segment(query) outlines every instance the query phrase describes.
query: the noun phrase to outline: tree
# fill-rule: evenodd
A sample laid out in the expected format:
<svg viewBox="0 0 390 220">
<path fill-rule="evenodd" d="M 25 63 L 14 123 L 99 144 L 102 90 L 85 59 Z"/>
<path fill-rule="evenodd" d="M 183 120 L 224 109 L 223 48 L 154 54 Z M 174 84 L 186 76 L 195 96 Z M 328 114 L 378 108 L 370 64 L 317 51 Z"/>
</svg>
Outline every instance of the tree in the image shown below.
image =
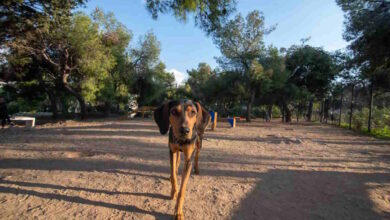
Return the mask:
<svg viewBox="0 0 390 220">
<path fill-rule="evenodd" d="M 68 0 L 66 1 L 60 0 L 4 0 L 0 4 L 0 43 L 2 46 L 6 42 L 12 40 L 16 37 L 23 36 L 29 32 L 34 32 L 36 28 L 40 28 L 41 23 L 41 19 L 45 19 L 45 17 L 50 16 L 54 13 L 52 12 L 60 8 L 69 8 L 68 15 L 70 11 L 85 3 L 85 0 Z"/>
<path fill-rule="evenodd" d="M 215 71 L 213 71 L 209 65 L 205 63 L 199 63 L 198 68 L 187 71 L 189 76 L 187 83 L 188 83 L 191 88 L 191 96 L 196 100 L 203 101 L 201 102 L 206 103 L 209 95 L 209 80 L 216 75 Z"/>
<path fill-rule="evenodd" d="M 151 105 L 163 101 L 170 89 L 172 89 L 174 81 L 174 77 L 172 73 L 167 73 L 165 70 L 165 65 L 159 60 L 160 50 L 160 43 L 152 32 L 148 32 L 145 36 L 141 37 L 136 48 L 132 49 L 130 57 L 131 57 L 130 67 L 133 73 L 133 77 L 134 83 L 132 89 L 133 92 L 139 95 L 138 103 L 141 105 Z"/>
<path fill-rule="evenodd" d="M 220 27 L 222 23 L 226 21 L 228 17 L 235 9 L 236 4 L 235 0 L 172 0 L 146 0 L 146 5 L 148 10 L 152 15 L 154 19 L 158 18 L 159 13 L 167 13 L 171 12 L 177 19 L 182 21 L 186 21 L 189 14 L 194 14 L 195 23 L 199 26 L 209 34 L 212 33 Z"/>
<path fill-rule="evenodd" d="M 390 29 L 388 28 L 390 25 L 390 2 L 386 0 L 377 0 L 373 1 L 369 0 L 336 0 L 337 3 L 345 13 L 345 29 L 343 37 L 351 43 L 349 47 L 353 52 L 355 61 L 361 65 L 365 66 L 371 70 L 371 72 L 378 71 L 385 71 L 389 75 L 390 67 L 390 43 L 389 39 L 390 35 Z"/>
<path fill-rule="evenodd" d="M 336 0 L 337 3 L 345 13 L 346 22 L 345 23 L 344 39 L 350 42 L 349 49 L 353 52 L 354 62 L 361 67 L 363 76 L 370 81 L 370 93 L 368 127 L 369 132 L 371 129 L 371 115 L 375 89 L 389 91 L 390 85 L 390 14 L 390 2 L 386 0 L 378 0 L 374 1 L 368 0 Z"/>
<path fill-rule="evenodd" d="M 281 52 L 285 50 L 279 50 L 273 46 L 269 46 L 266 51 L 266 53 L 259 57 L 259 62 L 261 63 L 265 70 L 269 72 L 271 76 L 270 77 L 267 84 L 263 87 L 260 93 L 259 102 L 262 104 L 266 104 L 269 117 L 272 119 L 272 111 L 273 105 L 280 105 L 279 101 L 283 99 L 282 90 L 285 86 L 289 76 L 289 72 L 285 69 L 285 58 Z"/>
<path fill-rule="evenodd" d="M 121 23 L 117 20 L 112 12 L 104 13 L 100 8 L 96 8 L 92 15 L 93 19 L 98 23 L 103 37 L 103 44 L 109 48 L 115 62 L 115 64 L 109 72 L 109 77 L 104 81 L 102 89 L 100 90 L 97 98 L 99 102 L 103 102 L 106 116 L 110 113 L 111 106 L 113 103 L 117 103 L 117 110 L 119 110 L 119 105 L 122 104 L 127 103 L 129 91 L 132 84 L 132 73 L 129 64 L 127 49 L 132 37 L 131 31 L 127 29 L 125 25 Z"/>
<path fill-rule="evenodd" d="M 302 89 L 305 89 L 313 95 L 313 97 L 309 98 L 309 104 L 307 116 L 307 120 L 311 121 L 313 102 L 314 97 L 322 101 L 327 93 L 330 89 L 331 83 L 337 73 L 334 65 L 332 56 L 321 48 L 317 48 L 306 45 L 302 45 L 300 46 L 293 46 L 288 49 L 286 57 L 286 67 L 292 74 L 290 78 L 296 85 Z"/>
<path fill-rule="evenodd" d="M 259 64 L 255 64 L 254 62 L 265 51 L 263 39 L 264 35 L 269 33 L 275 28 L 264 28 L 264 16 L 258 11 L 253 11 L 248 14 L 245 19 L 241 15 L 237 15 L 234 19 L 228 22 L 218 30 L 214 38 L 214 41 L 221 51 L 222 56 L 217 60 L 226 71 L 238 71 L 241 75 L 247 92 L 244 98 L 247 102 L 247 108 L 246 119 L 249 123 L 251 120 L 251 110 L 257 91 L 256 84 L 256 80 L 260 79 L 264 71 L 260 71 Z M 256 67 L 254 69 L 254 63 Z"/>
<path fill-rule="evenodd" d="M 48 79 L 55 84 L 57 89 L 63 90 L 73 96 L 77 99 L 81 109 L 81 117 L 86 118 L 86 105 L 85 101 L 93 101 L 96 97 L 96 93 L 107 75 L 108 70 L 112 68 L 114 62 L 107 48 L 102 42 L 102 38 L 99 32 L 99 26 L 95 23 L 87 16 L 81 13 L 71 16 L 71 7 L 65 5 L 64 7 L 56 9 L 47 13 L 39 22 L 39 27 L 33 32 L 28 32 L 23 36 L 16 37 L 7 44 L 14 54 L 24 54 L 24 56 L 29 56 L 35 60 L 40 62 L 42 67 L 47 75 L 43 78 Z"/>
</svg>

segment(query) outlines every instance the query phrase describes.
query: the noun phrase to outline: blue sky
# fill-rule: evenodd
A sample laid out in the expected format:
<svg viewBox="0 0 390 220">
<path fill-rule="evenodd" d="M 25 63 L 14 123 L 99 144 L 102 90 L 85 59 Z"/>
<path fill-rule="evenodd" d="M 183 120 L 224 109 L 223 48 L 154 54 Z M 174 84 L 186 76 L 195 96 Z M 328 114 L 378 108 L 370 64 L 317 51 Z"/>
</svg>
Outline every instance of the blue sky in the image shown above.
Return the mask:
<svg viewBox="0 0 390 220">
<path fill-rule="evenodd" d="M 178 21 L 171 15 L 161 15 L 157 20 L 153 20 L 145 7 L 144 0 L 89 0 L 83 11 L 90 13 L 97 7 L 101 8 L 105 11 L 112 11 L 118 20 L 127 26 L 132 32 L 134 36 L 132 42 L 133 46 L 138 41 L 139 37 L 152 30 L 161 43 L 161 52 L 160 59 L 167 65 L 167 70 L 174 73 L 178 83 L 187 76 L 186 71 L 197 67 L 198 63 L 205 62 L 214 67 L 218 66 L 214 58 L 220 56 L 220 52 L 213 43 L 211 38 L 194 25 L 194 21 L 190 18 L 186 23 Z M 245 16 L 249 12 L 253 10 L 258 10 L 264 13 L 266 26 L 277 25 L 276 30 L 264 38 L 267 45 L 272 44 L 278 47 L 288 47 L 294 44 L 299 44 L 302 38 L 312 37 L 308 43 L 309 45 L 318 46 L 330 51 L 345 48 L 347 44 L 342 38 L 343 24 L 343 14 L 340 8 L 336 4 L 334 0 L 238 0 L 237 12 Z"/>
</svg>

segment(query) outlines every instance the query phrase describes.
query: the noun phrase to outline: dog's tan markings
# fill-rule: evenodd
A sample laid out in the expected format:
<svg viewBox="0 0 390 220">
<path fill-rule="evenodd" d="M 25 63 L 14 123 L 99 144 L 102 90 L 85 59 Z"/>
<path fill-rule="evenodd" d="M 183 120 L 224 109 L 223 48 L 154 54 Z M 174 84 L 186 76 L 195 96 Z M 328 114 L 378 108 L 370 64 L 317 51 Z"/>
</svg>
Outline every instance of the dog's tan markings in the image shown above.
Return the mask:
<svg viewBox="0 0 390 220">
<path fill-rule="evenodd" d="M 188 105 L 187 107 L 186 105 L 185 123 L 184 123 L 190 130 L 189 135 L 188 133 L 187 138 L 191 138 L 194 131 L 193 130 L 195 124 L 197 120 L 197 114 L 196 107 L 192 105 Z"/>
<path fill-rule="evenodd" d="M 172 128 L 173 132 L 176 137 L 179 137 L 180 135 L 180 131 L 181 123 L 182 109 L 181 105 L 177 105 L 177 106 L 172 107 L 170 111 L 169 121 Z"/>
</svg>

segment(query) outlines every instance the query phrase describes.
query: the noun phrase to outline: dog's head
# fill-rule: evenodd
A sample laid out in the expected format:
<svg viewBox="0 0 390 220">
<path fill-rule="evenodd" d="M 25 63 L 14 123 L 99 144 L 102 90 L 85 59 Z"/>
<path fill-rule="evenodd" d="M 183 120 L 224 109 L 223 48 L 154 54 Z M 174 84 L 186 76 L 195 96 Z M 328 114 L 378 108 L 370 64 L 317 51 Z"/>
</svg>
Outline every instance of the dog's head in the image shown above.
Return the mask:
<svg viewBox="0 0 390 220">
<path fill-rule="evenodd" d="M 160 130 L 160 134 L 166 134 L 168 130 L 170 125 L 171 125 L 174 136 L 178 139 L 183 140 L 187 140 L 193 137 L 194 132 L 198 132 L 198 134 L 203 134 L 205 129 L 210 121 L 210 116 L 207 110 L 198 102 L 194 102 L 190 100 L 179 100 L 177 101 L 170 101 L 162 105 L 154 111 L 154 118 Z"/>
</svg>

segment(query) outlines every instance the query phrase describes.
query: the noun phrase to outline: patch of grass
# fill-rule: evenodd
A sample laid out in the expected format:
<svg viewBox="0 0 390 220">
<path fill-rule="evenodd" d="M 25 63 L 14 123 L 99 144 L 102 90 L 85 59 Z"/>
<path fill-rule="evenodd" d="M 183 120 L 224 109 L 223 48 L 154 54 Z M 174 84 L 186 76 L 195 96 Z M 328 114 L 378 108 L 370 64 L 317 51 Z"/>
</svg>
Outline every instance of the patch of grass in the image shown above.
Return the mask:
<svg viewBox="0 0 390 220">
<path fill-rule="evenodd" d="M 390 139 L 390 130 L 387 125 L 383 128 L 377 128 L 371 129 L 371 133 L 370 131 L 369 133 L 367 128 L 357 129 L 353 124 L 352 126 L 352 130 L 359 132 L 363 134 L 369 135 L 372 136 L 379 138 L 386 139 Z M 341 123 L 340 127 L 343 128 L 349 129 L 349 124 L 347 123 Z"/>
<path fill-rule="evenodd" d="M 387 126 L 386 126 L 382 129 L 372 129 L 371 134 L 372 134 L 377 137 L 382 138 L 386 138 L 390 139 L 390 128 L 389 130 Z"/>
</svg>

